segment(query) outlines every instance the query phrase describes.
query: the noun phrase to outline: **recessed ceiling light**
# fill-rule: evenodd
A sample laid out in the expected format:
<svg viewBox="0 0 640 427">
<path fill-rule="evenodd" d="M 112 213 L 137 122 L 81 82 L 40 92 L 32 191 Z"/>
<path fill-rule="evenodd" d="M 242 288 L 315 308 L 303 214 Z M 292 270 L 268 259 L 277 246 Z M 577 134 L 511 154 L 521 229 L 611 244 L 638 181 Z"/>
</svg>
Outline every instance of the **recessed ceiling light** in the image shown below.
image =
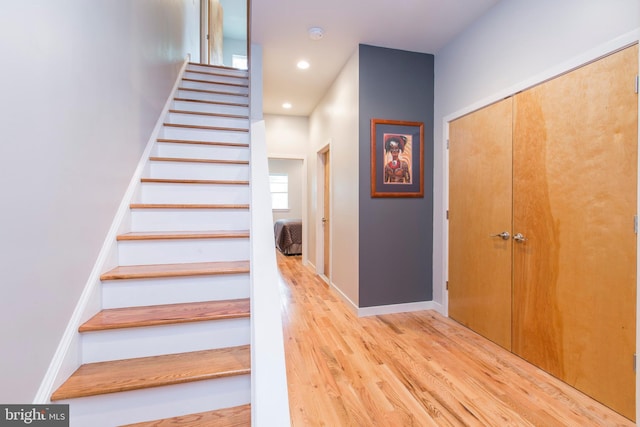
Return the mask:
<svg viewBox="0 0 640 427">
<path fill-rule="evenodd" d="M 288 109 L 292 108 L 292 104 L 288 102 L 286 102 L 282 104 L 282 107 L 286 109 Z"/>
<path fill-rule="evenodd" d="M 303 60 L 302 60 L 297 63 L 297 67 L 300 69 L 307 69 L 311 66 L 310 65 L 307 61 Z"/>
</svg>

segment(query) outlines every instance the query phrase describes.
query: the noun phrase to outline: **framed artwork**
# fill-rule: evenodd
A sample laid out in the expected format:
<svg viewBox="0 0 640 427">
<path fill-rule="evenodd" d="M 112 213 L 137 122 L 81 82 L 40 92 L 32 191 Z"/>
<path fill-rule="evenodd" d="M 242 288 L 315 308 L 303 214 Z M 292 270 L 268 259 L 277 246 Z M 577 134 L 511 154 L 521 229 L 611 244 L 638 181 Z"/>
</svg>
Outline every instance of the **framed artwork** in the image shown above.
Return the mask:
<svg viewBox="0 0 640 427">
<path fill-rule="evenodd" d="M 417 198 L 424 197 L 424 124 L 420 122 L 399 121 L 379 119 L 371 119 L 371 197 L 412 197 Z"/>
</svg>

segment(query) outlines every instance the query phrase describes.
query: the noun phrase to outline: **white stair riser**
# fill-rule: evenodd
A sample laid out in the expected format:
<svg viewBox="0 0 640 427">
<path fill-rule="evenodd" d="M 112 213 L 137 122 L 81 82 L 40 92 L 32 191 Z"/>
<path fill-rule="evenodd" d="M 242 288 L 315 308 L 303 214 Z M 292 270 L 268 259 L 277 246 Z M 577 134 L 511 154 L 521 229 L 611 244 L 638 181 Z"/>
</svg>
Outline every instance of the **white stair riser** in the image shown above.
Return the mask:
<svg viewBox="0 0 640 427">
<path fill-rule="evenodd" d="M 243 77 L 231 76 L 225 76 L 220 73 L 208 74 L 205 72 L 197 72 L 191 71 L 187 69 L 184 74 L 184 78 L 196 80 L 204 80 L 219 83 L 228 83 L 235 84 L 248 85 L 248 78 Z"/>
<path fill-rule="evenodd" d="M 124 266 L 135 265 L 173 264 L 177 263 L 235 261 L 248 260 L 250 257 L 249 238 L 216 238 L 214 239 L 189 239 L 167 240 L 118 241 L 119 265 Z"/>
<path fill-rule="evenodd" d="M 248 185 L 202 184 L 176 184 L 154 183 L 143 183 L 141 187 L 140 198 L 140 203 L 169 203 L 192 204 L 246 204 L 250 203 L 250 190 Z"/>
<path fill-rule="evenodd" d="M 163 126 L 161 133 L 161 138 L 171 139 L 200 141 L 209 142 L 228 142 L 249 144 L 249 132 L 245 131 L 224 131 L 213 129 L 195 129 L 167 126 Z"/>
<path fill-rule="evenodd" d="M 249 147 L 239 146 L 209 145 L 180 143 L 166 143 L 156 143 L 152 155 L 160 157 L 169 157 L 220 160 L 241 160 L 248 161 L 250 158 L 250 151 Z"/>
<path fill-rule="evenodd" d="M 102 283 L 102 292 L 103 308 L 117 308 L 191 302 L 221 300 L 248 298 L 250 294 L 250 286 L 249 273 L 232 274 L 144 279 L 134 279 L 107 281 Z"/>
<path fill-rule="evenodd" d="M 185 88 L 205 90 L 209 91 L 220 92 L 225 94 L 244 95 L 248 94 L 248 87 L 244 86 L 228 85 L 224 84 L 220 84 L 212 82 L 194 81 L 186 79 L 183 79 L 180 85 L 181 88 Z"/>
<path fill-rule="evenodd" d="M 147 327 L 87 332 L 82 333 L 82 363 L 90 363 L 160 355 L 245 345 L 250 343 L 250 322 L 249 317 L 241 318 L 184 323 L 180 324 L 152 326 Z"/>
<path fill-rule="evenodd" d="M 244 210 L 226 209 L 222 210 L 206 209 L 183 209 L 179 210 L 167 209 L 132 209 L 131 216 L 132 231 L 190 231 L 213 230 L 236 230 L 249 229 L 250 215 L 248 210 Z"/>
<path fill-rule="evenodd" d="M 221 114 L 240 115 L 247 116 L 249 115 L 249 111 L 248 107 L 244 106 L 198 102 L 174 100 L 172 104 L 171 109 L 187 111 L 203 112 L 206 113 Z"/>
<path fill-rule="evenodd" d="M 236 180 L 249 181 L 250 173 L 249 165 L 243 164 L 228 164 L 206 163 L 180 162 L 166 161 L 151 161 L 149 164 L 149 178 L 172 179 L 194 179 L 217 180 Z"/>
<path fill-rule="evenodd" d="M 220 102 L 224 102 L 240 104 L 246 104 L 249 102 L 249 98 L 244 95 L 233 95 L 189 90 L 181 89 L 177 91 L 176 97 L 189 99 L 209 101 Z"/>
<path fill-rule="evenodd" d="M 198 71 L 208 73 L 212 73 L 221 75 L 230 76 L 247 79 L 249 75 L 248 71 L 244 70 L 224 68 L 213 68 L 205 66 L 194 64 L 189 64 L 186 69 L 187 72 L 192 71 Z"/>
<path fill-rule="evenodd" d="M 204 126 L 248 129 L 250 120 L 242 118 L 233 118 L 218 116 L 211 116 L 194 114 L 174 113 L 169 113 L 164 123 L 183 124 Z"/>
<path fill-rule="evenodd" d="M 108 427 L 158 419 L 169 418 L 188 414 L 208 411 L 250 403 L 251 395 L 250 375 L 242 375 L 173 385 L 140 390 L 136 390 L 55 402 L 70 405 L 70 425 L 76 427 L 90 426 L 95 427 Z"/>
</svg>

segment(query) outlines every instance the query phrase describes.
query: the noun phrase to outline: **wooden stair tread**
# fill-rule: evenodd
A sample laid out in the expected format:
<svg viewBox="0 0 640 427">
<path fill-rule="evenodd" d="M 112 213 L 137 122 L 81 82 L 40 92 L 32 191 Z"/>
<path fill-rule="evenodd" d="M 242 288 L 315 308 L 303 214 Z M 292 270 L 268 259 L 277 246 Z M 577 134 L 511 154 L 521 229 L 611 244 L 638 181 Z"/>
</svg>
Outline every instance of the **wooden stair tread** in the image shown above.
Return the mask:
<svg viewBox="0 0 640 427">
<path fill-rule="evenodd" d="M 249 345 L 236 347 L 148 357 L 93 363 L 83 365 L 59 388 L 52 394 L 51 401 L 75 398 L 154 387 L 185 383 L 195 381 L 219 378 L 250 373 L 250 352 Z"/>
<path fill-rule="evenodd" d="M 230 106 L 244 107 L 248 107 L 250 105 L 247 103 L 238 103 L 219 101 L 214 101 L 194 99 L 189 98 L 175 97 L 174 99 L 175 101 L 188 102 L 211 104 Z"/>
<path fill-rule="evenodd" d="M 197 145 L 209 145 L 220 146 L 239 147 L 248 148 L 250 144 L 246 143 L 220 142 L 210 141 L 185 140 L 177 139 L 168 139 L 158 138 L 156 142 L 165 143 L 192 144 Z"/>
<path fill-rule="evenodd" d="M 251 424 L 251 405 L 248 404 L 239 406 L 212 411 L 185 415 L 166 419 L 131 424 L 119 427 L 215 427 L 249 427 Z"/>
<path fill-rule="evenodd" d="M 249 298 L 244 299 L 198 302 L 120 308 L 106 309 L 102 310 L 79 327 L 79 332 L 87 332 L 118 329 L 195 322 L 201 321 L 231 319 L 249 317 Z"/>
<path fill-rule="evenodd" d="M 184 124 L 166 123 L 162 123 L 166 127 L 172 127 L 190 129 L 214 130 L 217 131 L 241 132 L 249 132 L 248 126 L 243 128 L 228 127 L 212 126 L 198 125 Z"/>
<path fill-rule="evenodd" d="M 227 118 L 242 119 L 247 119 L 250 117 L 247 115 L 225 114 L 226 113 L 214 113 L 194 111 L 184 110 L 180 110 L 170 109 L 169 113 L 177 114 L 196 115 L 204 116 L 219 117 Z"/>
<path fill-rule="evenodd" d="M 180 87 L 179 86 L 178 90 L 183 91 L 189 91 L 193 92 L 206 93 L 220 95 L 227 95 L 236 96 L 247 97 L 248 99 L 248 94 L 240 94 L 231 92 L 219 91 L 209 90 Z"/>
<path fill-rule="evenodd" d="M 193 184 L 232 185 L 249 185 L 249 181 L 239 180 L 210 180 L 188 179 L 177 179 L 155 178 L 142 178 L 140 182 L 149 183 L 165 183 L 188 184 Z"/>
<path fill-rule="evenodd" d="M 247 273 L 251 270 L 249 261 L 228 261 L 226 262 L 212 262 L 190 263 L 168 264 L 141 265 L 125 266 L 119 266 L 101 275 L 101 280 L 114 280 L 132 279 L 153 278 L 194 276 L 209 275 L 236 274 Z"/>
<path fill-rule="evenodd" d="M 249 204 L 179 204 L 157 203 L 133 203 L 129 205 L 131 209 L 224 209 L 249 209 Z"/>
<path fill-rule="evenodd" d="M 234 87 L 248 88 L 249 86 L 248 84 L 244 83 L 234 83 L 218 81 L 213 81 L 197 79 L 189 78 L 183 78 L 182 81 L 191 82 L 210 84 L 222 85 Z"/>
<path fill-rule="evenodd" d="M 200 163 L 223 164 L 246 165 L 250 164 L 248 160 L 228 160 L 212 159 L 192 158 L 170 157 L 162 157 L 152 156 L 148 159 L 152 161 L 173 162 L 179 162 Z"/>
<path fill-rule="evenodd" d="M 116 236 L 118 241 L 151 240 L 165 240 L 188 239 L 199 239 L 222 238 L 249 238 L 249 230 L 232 230 L 230 231 L 180 231 L 170 232 L 166 231 L 146 232 L 130 232 Z"/>
</svg>

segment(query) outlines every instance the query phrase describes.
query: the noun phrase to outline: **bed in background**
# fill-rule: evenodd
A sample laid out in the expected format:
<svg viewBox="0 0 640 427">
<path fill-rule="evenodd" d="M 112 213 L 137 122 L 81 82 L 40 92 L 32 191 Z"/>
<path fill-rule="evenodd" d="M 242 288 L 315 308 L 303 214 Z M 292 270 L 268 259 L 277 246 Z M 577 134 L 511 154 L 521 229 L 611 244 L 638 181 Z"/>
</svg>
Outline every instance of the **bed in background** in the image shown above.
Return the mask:
<svg viewBox="0 0 640 427">
<path fill-rule="evenodd" d="M 302 254 L 302 223 L 300 219 L 282 219 L 275 222 L 274 229 L 276 248 L 286 255 L 298 255 Z"/>
</svg>

